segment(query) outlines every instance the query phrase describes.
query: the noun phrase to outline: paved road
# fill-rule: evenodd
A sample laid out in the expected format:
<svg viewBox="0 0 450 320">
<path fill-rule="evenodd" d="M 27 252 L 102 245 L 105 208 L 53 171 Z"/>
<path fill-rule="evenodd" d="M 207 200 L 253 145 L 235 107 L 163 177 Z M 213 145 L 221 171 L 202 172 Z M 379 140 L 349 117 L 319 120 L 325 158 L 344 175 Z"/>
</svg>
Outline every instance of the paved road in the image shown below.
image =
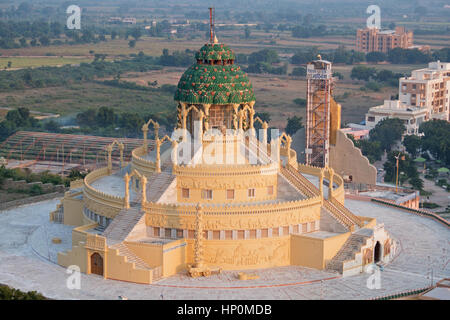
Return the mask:
<svg viewBox="0 0 450 320">
<path fill-rule="evenodd" d="M 65 269 L 55 264 L 57 250 L 70 248 L 71 234 L 71 227 L 48 222 L 48 212 L 56 207 L 58 200 L 49 200 L 0 212 L 0 282 L 24 290 L 36 290 L 51 298 L 64 299 L 116 299 L 121 295 L 133 299 L 160 299 L 161 293 L 165 299 L 356 299 L 364 299 L 427 286 L 432 279 L 427 278 L 427 273 L 431 274 L 429 266 L 431 261 L 435 278 L 450 277 L 450 266 L 447 262 L 450 245 L 450 233 L 448 229 L 431 220 L 372 203 L 352 200 L 347 200 L 346 205 L 357 214 L 377 218 L 379 222 L 384 222 L 387 230 L 401 243 L 401 251 L 394 261 L 381 273 L 381 289 L 369 289 L 366 285 L 369 274 L 364 274 L 343 278 L 334 273 L 299 267 L 290 267 L 276 268 L 257 271 L 260 276 L 259 280 L 240 281 L 236 279 L 236 272 L 228 272 L 208 278 L 193 279 L 181 274 L 160 281 L 152 285 L 142 285 L 111 280 L 107 280 L 95 275 L 81 275 L 81 290 L 69 290 L 66 286 L 67 275 Z M 51 244 L 51 238 L 55 236 L 62 238 L 64 242 L 59 245 Z"/>
</svg>

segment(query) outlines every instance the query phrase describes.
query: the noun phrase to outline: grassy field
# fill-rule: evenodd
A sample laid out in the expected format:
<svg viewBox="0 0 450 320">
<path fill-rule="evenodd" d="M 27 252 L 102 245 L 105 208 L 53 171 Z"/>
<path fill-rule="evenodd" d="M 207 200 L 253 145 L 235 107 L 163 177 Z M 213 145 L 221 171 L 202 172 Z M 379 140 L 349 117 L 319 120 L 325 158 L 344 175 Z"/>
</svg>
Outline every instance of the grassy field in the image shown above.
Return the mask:
<svg viewBox="0 0 450 320">
<path fill-rule="evenodd" d="M 59 113 L 63 118 L 74 115 L 89 108 L 98 108 L 104 106 L 110 107 L 119 112 L 136 112 L 140 114 L 153 113 L 161 112 L 166 113 L 175 110 L 175 105 L 172 95 L 164 92 L 151 93 L 143 91 L 117 88 L 94 83 L 86 83 L 84 84 L 77 84 L 66 87 L 61 87 L 34 89 L 4 93 L 0 93 L 0 106 L 14 108 L 25 106 L 32 110 L 43 112 Z"/>
<path fill-rule="evenodd" d="M 0 57 L 0 69 L 4 69 L 8 66 L 8 62 L 11 62 L 11 69 L 25 68 L 30 67 L 53 66 L 61 66 L 67 64 L 78 64 L 84 62 L 91 62 L 93 58 L 69 57 Z"/>
</svg>

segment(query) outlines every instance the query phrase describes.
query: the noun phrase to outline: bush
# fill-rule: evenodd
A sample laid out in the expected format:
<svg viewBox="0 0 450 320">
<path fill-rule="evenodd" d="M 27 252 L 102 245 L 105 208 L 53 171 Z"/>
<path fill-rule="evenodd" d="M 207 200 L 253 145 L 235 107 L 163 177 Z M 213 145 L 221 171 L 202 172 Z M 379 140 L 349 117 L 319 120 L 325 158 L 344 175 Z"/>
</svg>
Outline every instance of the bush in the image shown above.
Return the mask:
<svg viewBox="0 0 450 320">
<path fill-rule="evenodd" d="M 0 300 L 48 300 L 43 295 L 35 291 L 31 291 L 25 292 L 22 291 L 17 289 L 11 288 L 5 285 L 0 285 Z"/>
</svg>

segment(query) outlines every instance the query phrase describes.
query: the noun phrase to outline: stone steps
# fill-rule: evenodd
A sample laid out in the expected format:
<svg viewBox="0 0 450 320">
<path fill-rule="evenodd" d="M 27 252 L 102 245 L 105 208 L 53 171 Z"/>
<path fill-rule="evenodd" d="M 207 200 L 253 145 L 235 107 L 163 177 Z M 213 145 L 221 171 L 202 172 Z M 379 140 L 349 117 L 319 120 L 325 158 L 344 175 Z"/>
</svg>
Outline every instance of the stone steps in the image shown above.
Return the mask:
<svg viewBox="0 0 450 320">
<path fill-rule="evenodd" d="M 103 233 L 106 238 L 118 241 L 123 241 L 128 235 L 141 218 L 143 213 L 139 207 L 133 207 L 121 210 L 117 216 L 113 220 Z"/>
<path fill-rule="evenodd" d="M 365 245 L 367 241 L 370 237 L 361 234 L 353 233 L 347 240 L 338 252 L 327 264 L 325 269 L 336 271 L 342 274 L 343 272 L 343 268 L 344 262 L 354 260 L 356 254 L 361 252 L 361 248 Z"/>
<path fill-rule="evenodd" d="M 148 264 L 132 252 L 126 245 L 122 243 L 117 243 L 119 244 L 115 244 L 110 247 L 112 249 L 117 249 L 118 251 L 118 255 L 127 257 L 127 262 L 131 263 L 135 263 L 135 268 L 140 269 L 146 270 L 150 270 L 151 268 Z"/>
</svg>

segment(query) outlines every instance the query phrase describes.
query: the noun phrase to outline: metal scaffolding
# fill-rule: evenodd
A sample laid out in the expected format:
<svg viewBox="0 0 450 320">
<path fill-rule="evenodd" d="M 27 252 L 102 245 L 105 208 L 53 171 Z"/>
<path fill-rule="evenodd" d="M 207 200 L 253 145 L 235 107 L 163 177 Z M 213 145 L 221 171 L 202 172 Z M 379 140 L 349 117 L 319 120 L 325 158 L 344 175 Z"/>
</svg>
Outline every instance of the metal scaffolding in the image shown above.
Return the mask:
<svg viewBox="0 0 450 320">
<path fill-rule="evenodd" d="M 330 108 L 332 79 L 331 64 L 329 61 L 321 60 L 319 56 L 319 60 L 315 60 L 307 64 L 307 116 L 306 139 L 306 147 L 305 152 L 307 164 L 320 167 L 328 166 L 329 160 L 329 147 L 330 125 Z"/>
</svg>

